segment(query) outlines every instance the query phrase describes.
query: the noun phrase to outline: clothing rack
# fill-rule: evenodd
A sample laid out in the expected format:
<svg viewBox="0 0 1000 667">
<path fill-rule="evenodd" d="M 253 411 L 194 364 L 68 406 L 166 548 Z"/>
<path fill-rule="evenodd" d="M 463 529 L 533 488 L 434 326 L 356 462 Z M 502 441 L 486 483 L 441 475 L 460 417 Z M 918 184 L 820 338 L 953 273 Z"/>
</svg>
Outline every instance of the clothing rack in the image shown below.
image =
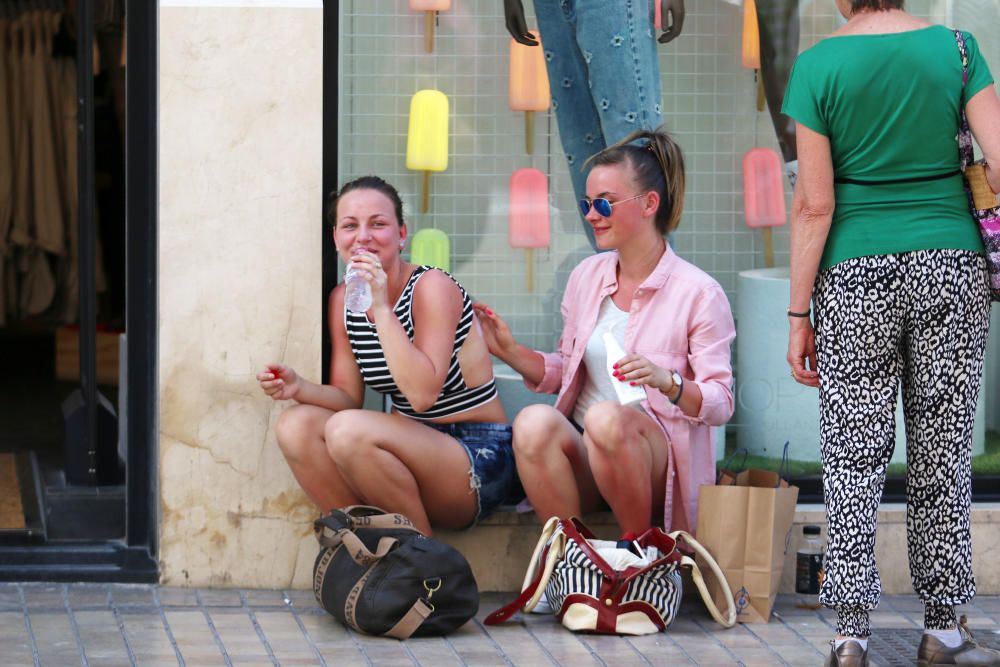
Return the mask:
<svg viewBox="0 0 1000 667">
<path fill-rule="evenodd" d="M 0 18 L 11 18 L 23 13 L 33 11 L 52 11 L 57 12 L 66 11 L 65 0 L 0 0 Z"/>
</svg>

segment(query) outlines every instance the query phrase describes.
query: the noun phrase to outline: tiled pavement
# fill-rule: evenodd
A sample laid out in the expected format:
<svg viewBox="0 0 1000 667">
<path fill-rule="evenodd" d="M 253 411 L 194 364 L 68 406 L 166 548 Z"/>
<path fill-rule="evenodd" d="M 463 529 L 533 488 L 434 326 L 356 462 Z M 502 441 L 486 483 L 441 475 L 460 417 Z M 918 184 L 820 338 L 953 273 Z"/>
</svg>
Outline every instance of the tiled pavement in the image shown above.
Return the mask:
<svg viewBox="0 0 1000 667">
<path fill-rule="evenodd" d="M 779 596 L 772 622 L 721 630 L 695 601 L 686 598 L 680 619 L 665 633 L 631 638 L 571 634 L 547 616 L 516 617 L 504 625 L 486 628 L 480 621 L 510 596 L 485 594 L 476 620 L 446 638 L 424 638 L 405 641 L 373 638 L 347 631 L 318 607 L 309 591 L 162 588 L 158 586 L 0 583 L 0 666 L 25 665 L 83 666 L 147 665 L 327 665 L 331 667 L 491 665 L 539 666 L 566 665 L 644 666 L 703 665 L 821 665 L 832 630 L 832 612 L 799 610 L 791 597 Z M 913 596 L 886 597 L 873 617 L 874 665 L 912 665 L 922 617 L 921 605 Z M 995 646 L 1000 644 L 1000 597 L 980 597 L 964 609 L 978 638 Z"/>
</svg>

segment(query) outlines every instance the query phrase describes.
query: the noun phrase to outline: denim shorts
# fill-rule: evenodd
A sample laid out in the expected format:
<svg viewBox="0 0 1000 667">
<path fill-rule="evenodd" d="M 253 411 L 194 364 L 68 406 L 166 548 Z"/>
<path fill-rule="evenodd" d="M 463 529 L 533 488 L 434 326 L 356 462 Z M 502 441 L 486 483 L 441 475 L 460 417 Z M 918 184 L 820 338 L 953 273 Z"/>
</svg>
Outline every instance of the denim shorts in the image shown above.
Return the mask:
<svg viewBox="0 0 1000 667">
<path fill-rule="evenodd" d="M 463 422 L 447 424 L 424 423 L 429 426 L 454 438 L 465 450 L 470 462 L 470 489 L 476 492 L 478 508 L 473 524 L 486 517 L 507 500 L 515 483 L 516 469 L 512 445 L 512 434 L 511 425 L 504 423 L 485 423 Z"/>
</svg>

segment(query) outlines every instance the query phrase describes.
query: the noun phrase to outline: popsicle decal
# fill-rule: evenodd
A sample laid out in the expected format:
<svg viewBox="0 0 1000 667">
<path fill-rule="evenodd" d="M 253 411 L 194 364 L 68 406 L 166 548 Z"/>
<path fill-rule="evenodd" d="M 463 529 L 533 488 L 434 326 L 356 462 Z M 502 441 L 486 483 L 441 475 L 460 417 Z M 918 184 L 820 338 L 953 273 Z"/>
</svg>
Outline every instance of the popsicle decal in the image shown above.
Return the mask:
<svg viewBox="0 0 1000 667">
<path fill-rule="evenodd" d="M 533 154 L 534 122 L 534 112 L 549 110 L 551 97 L 543 47 L 537 31 L 528 33 L 534 38 L 539 40 L 538 46 L 528 46 L 511 39 L 509 55 L 509 105 L 512 110 L 525 112 L 525 145 L 527 154 Z"/>
<path fill-rule="evenodd" d="M 450 272 L 450 240 L 445 233 L 437 229 L 430 228 L 420 230 L 412 237 L 411 248 L 411 261 L 416 264 L 433 266 L 447 272 Z"/>
<path fill-rule="evenodd" d="M 759 27 L 755 0 L 744 0 L 743 9 L 741 63 L 744 68 L 753 69 L 757 91 L 757 111 L 763 111 L 765 103 L 763 79 L 760 73 L 761 65 Z"/>
<path fill-rule="evenodd" d="M 430 88 L 416 92 L 411 100 L 407 140 L 406 167 L 411 170 L 420 171 L 423 175 L 420 212 L 425 213 L 429 210 L 430 172 L 447 170 L 448 162 L 449 107 L 448 98 L 441 92 Z"/>
<path fill-rule="evenodd" d="M 548 248 L 550 243 L 550 226 L 548 181 L 545 174 L 534 168 L 521 168 L 511 175 L 509 185 L 509 216 L 508 237 L 511 248 L 525 248 L 526 270 L 526 289 L 533 292 L 533 249 L 538 248 Z"/>
<path fill-rule="evenodd" d="M 409 0 L 409 8 L 414 11 L 421 11 L 425 12 L 425 49 L 427 53 L 433 53 L 434 35 L 434 28 L 437 12 L 450 10 L 451 6 L 451 0 Z"/>
<path fill-rule="evenodd" d="M 786 220 L 786 210 L 782 176 L 782 162 L 778 154 L 773 149 L 757 147 L 750 150 L 744 155 L 743 164 L 744 208 L 746 225 L 752 229 L 761 228 L 765 247 L 765 265 L 769 268 L 774 267 L 772 227 L 784 225 Z"/>
</svg>

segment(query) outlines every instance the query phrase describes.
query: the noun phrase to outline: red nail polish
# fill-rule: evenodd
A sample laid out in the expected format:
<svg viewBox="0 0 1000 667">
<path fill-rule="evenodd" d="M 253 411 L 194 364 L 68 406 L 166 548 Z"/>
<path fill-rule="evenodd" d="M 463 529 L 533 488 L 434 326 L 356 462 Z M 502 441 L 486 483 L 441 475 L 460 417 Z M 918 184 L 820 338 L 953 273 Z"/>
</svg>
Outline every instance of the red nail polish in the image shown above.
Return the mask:
<svg viewBox="0 0 1000 667">
<path fill-rule="evenodd" d="M 637 382 L 633 381 L 629 383 L 631 384 L 629 385 L 635 386 Z"/>
<path fill-rule="evenodd" d="M 614 369 L 617 369 L 618 367 L 617 363 L 616 365 L 615 363 L 613 366 Z"/>
</svg>

